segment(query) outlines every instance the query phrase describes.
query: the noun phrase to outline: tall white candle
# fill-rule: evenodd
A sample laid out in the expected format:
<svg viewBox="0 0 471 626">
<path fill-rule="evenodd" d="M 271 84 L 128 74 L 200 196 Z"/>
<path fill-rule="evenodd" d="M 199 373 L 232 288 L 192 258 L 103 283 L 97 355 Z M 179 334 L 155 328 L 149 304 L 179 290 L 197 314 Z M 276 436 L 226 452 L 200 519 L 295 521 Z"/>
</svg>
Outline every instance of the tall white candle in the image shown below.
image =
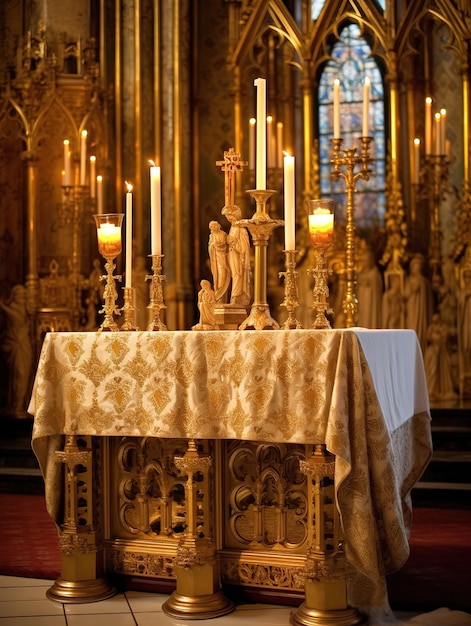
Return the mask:
<svg viewBox="0 0 471 626">
<path fill-rule="evenodd" d="M 95 199 L 96 195 L 96 156 L 91 155 L 89 160 L 90 162 L 90 197 Z"/>
<path fill-rule="evenodd" d="M 257 113 L 256 117 L 257 121 L 256 128 L 256 189 L 262 190 L 266 189 L 266 148 L 267 144 L 266 139 L 266 80 L 262 78 L 258 78 L 253 81 L 257 91 L 257 103 L 256 107 Z"/>
<path fill-rule="evenodd" d="M 70 147 L 70 143 L 68 139 L 63 141 L 64 151 L 64 168 L 63 185 L 67 186 L 71 185 L 71 168 Z"/>
<path fill-rule="evenodd" d="M 428 157 L 428 155 L 432 154 L 432 97 L 426 97 L 425 102 L 425 153 Z"/>
<path fill-rule="evenodd" d="M 274 123 L 273 118 L 270 114 L 266 119 L 267 125 L 267 162 L 268 168 L 274 168 L 276 164 L 276 137 L 274 129 Z"/>
<path fill-rule="evenodd" d="M 333 116 L 334 134 L 334 138 L 340 138 L 340 83 L 339 79 L 335 79 L 333 85 Z"/>
<path fill-rule="evenodd" d="M 256 118 L 250 118 L 249 123 L 249 169 L 255 169 L 255 134 Z"/>
<path fill-rule="evenodd" d="M 103 178 L 100 174 L 96 178 L 96 183 L 97 183 L 96 187 L 97 193 L 97 213 L 99 214 L 103 213 Z"/>
<path fill-rule="evenodd" d="M 363 89 L 363 124 L 362 133 L 363 137 L 369 136 L 369 110 L 370 88 L 370 79 L 367 77 L 365 77 Z"/>
<path fill-rule="evenodd" d="M 87 147 L 87 131 L 83 130 L 81 133 L 80 150 L 80 185 L 85 185 L 86 177 L 86 169 Z"/>
<path fill-rule="evenodd" d="M 277 135 L 276 146 L 277 164 L 277 168 L 281 169 L 282 165 L 283 153 L 283 123 L 278 121 L 276 131 Z"/>
<path fill-rule="evenodd" d="M 413 145 L 414 143 L 414 149 L 413 180 L 413 184 L 419 184 L 420 174 L 420 143 L 421 143 L 419 138 L 414 138 Z"/>
<path fill-rule="evenodd" d="M 155 166 L 154 161 L 148 161 L 151 165 L 150 170 L 150 188 L 151 210 L 151 255 L 162 255 L 161 236 L 161 170 L 159 166 Z"/>
<path fill-rule="evenodd" d="M 296 250 L 295 243 L 295 157 L 285 153 L 284 160 L 284 206 L 285 250 Z"/>
<path fill-rule="evenodd" d="M 440 145 L 441 149 L 440 154 L 446 154 L 446 120 L 447 112 L 445 108 L 441 108 L 443 109 L 440 109 L 440 126 L 441 136 Z"/>
<path fill-rule="evenodd" d="M 132 284 L 132 203 L 133 205 L 132 196 L 132 185 L 126 182 L 127 189 L 126 198 L 126 243 L 125 276 L 125 288 L 131 288 Z"/>
<path fill-rule="evenodd" d="M 435 151 L 435 155 L 441 155 L 441 117 L 440 113 L 436 113 L 434 117 L 435 122 L 434 127 Z"/>
</svg>

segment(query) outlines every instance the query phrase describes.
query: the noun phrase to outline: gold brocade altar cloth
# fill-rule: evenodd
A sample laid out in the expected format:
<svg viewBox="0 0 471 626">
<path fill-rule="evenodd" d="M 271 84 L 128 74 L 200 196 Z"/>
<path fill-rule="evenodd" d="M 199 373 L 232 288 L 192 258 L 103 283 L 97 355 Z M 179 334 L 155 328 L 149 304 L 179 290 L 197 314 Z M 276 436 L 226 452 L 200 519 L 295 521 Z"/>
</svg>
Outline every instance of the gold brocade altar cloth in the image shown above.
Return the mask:
<svg viewBox="0 0 471 626">
<path fill-rule="evenodd" d="M 335 457 L 335 495 L 345 543 L 348 602 L 363 611 L 381 610 L 387 603 L 386 575 L 402 567 L 409 555 L 408 537 L 411 521 L 410 491 L 423 472 L 431 456 L 430 412 L 421 351 L 414 331 L 405 330 L 330 330 L 73 333 L 48 333 L 40 357 L 29 412 L 34 415 L 33 446 L 45 477 L 47 507 L 54 520 L 60 521 L 61 468 L 54 460 L 54 454 L 63 444 L 63 435 L 87 435 L 103 437 L 132 437 L 228 439 L 270 442 L 324 444 Z"/>
</svg>

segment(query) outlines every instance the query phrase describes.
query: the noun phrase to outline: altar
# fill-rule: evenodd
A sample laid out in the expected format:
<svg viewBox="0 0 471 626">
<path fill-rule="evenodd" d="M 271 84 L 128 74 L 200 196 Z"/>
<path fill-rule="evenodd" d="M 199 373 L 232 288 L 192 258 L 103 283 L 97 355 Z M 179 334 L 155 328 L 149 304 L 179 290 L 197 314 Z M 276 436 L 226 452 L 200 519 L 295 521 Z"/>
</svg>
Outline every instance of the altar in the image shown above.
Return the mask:
<svg viewBox="0 0 471 626">
<path fill-rule="evenodd" d="M 328 623 L 365 624 L 363 616 L 388 610 L 386 575 L 400 568 L 409 557 L 408 536 L 412 516 L 410 492 L 431 458 L 430 412 L 421 351 L 414 331 L 353 329 L 345 330 L 49 333 L 44 340 L 29 411 L 34 415 L 33 446 L 45 478 L 47 509 L 57 524 L 62 557 L 61 576 L 49 593 L 50 598 L 74 602 L 99 600 L 114 593 L 110 580 L 124 577 L 159 582 L 172 593 L 168 614 L 191 619 L 219 616 L 233 609 L 225 594 L 238 588 L 303 602 L 304 609 L 293 617 L 292 624 L 317 624 L 318 615 L 339 615 Z M 357 612 L 345 617 L 352 606 Z"/>
</svg>

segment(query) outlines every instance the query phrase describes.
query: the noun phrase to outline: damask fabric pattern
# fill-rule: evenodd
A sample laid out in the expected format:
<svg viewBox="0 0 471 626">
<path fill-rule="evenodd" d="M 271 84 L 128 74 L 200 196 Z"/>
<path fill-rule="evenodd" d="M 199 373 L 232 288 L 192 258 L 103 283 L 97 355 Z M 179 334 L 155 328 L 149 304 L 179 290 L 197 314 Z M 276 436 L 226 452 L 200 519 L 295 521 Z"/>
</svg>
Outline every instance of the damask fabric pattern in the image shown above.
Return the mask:
<svg viewBox="0 0 471 626">
<path fill-rule="evenodd" d="M 414 331 L 369 331 L 347 330 L 250 331 L 87 333 L 51 333 L 45 337 L 29 411 L 34 415 L 33 446 L 45 474 L 49 512 L 59 521 L 60 480 L 52 452 L 58 448 L 61 434 L 112 436 L 146 436 L 168 438 L 231 439 L 301 443 L 325 443 L 329 451 L 336 455 L 335 475 L 336 495 L 343 528 L 348 571 L 349 603 L 369 613 L 388 611 L 385 575 L 403 566 L 409 554 L 408 539 L 411 517 L 409 491 L 423 471 L 431 455 L 430 417 L 421 352 Z"/>
</svg>

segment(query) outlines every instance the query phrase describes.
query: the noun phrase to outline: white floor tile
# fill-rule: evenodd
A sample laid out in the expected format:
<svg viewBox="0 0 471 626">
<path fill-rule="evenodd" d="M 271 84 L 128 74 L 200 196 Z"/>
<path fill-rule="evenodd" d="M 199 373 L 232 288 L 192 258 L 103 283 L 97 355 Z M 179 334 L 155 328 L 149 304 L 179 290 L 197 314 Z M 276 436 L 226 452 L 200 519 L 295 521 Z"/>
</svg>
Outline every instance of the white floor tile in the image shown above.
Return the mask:
<svg viewBox="0 0 471 626">
<path fill-rule="evenodd" d="M 106 614 L 84 615 L 71 615 L 67 616 L 67 626 L 135 626 L 136 623 L 131 613 L 129 612 L 125 614 Z M 160 626 L 160 623 L 154 622 L 154 626 Z"/>
<path fill-rule="evenodd" d="M 168 599 L 169 595 L 165 594 L 131 591 L 126 591 L 125 594 L 127 600 L 131 608 L 134 613 L 151 612 L 162 612 L 162 604 Z M 194 622 L 192 626 L 195 626 Z"/>
<path fill-rule="evenodd" d="M 0 588 L 3 587 L 43 587 L 47 588 L 51 587 L 54 582 L 53 580 L 39 579 L 25 578 L 9 576 L 0 576 Z"/>
<path fill-rule="evenodd" d="M 125 613 L 131 613 L 128 602 L 123 594 L 118 594 L 111 598 L 97 602 L 81 603 L 72 603 L 64 604 L 64 608 L 67 616 L 72 615 L 110 614 Z"/>
<path fill-rule="evenodd" d="M 30 587 L 0 587 L 0 602 L 11 601 L 22 601 L 43 600 L 47 600 L 46 595 L 47 587 L 37 586 Z"/>
<path fill-rule="evenodd" d="M 4 601 L 0 603 L 0 615 L 3 617 L 20 617 L 64 615 L 63 605 L 46 599 L 44 600 L 29 600 L 25 599 L 24 601 Z"/>
<path fill-rule="evenodd" d="M 67 626 L 66 624 L 65 617 L 61 616 L 32 616 L 30 617 L 0 617 L 0 626 Z"/>
</svg>

